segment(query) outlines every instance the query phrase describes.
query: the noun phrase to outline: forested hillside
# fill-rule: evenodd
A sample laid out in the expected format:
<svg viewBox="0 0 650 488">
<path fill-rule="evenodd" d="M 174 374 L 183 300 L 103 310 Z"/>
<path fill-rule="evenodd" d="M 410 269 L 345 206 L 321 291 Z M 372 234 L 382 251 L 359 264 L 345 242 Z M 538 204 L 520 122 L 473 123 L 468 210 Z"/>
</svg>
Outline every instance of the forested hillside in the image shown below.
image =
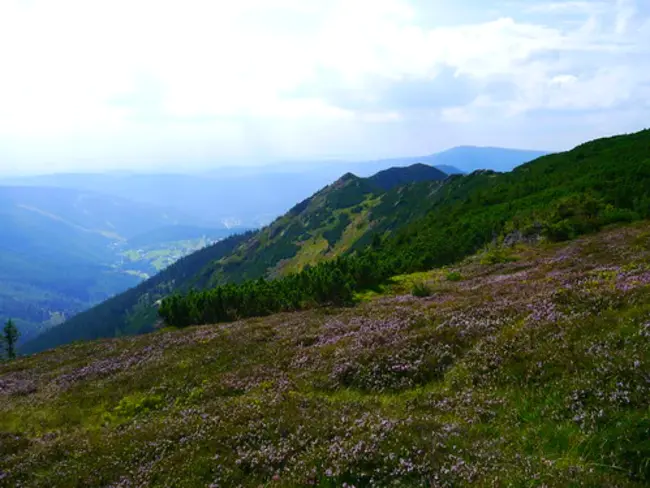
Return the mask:
<svg viewBox="0 0 650 488">
<path fill-rule="evenodd" d="M 505 174 L 484 171 L 451 178 L 429 197 L 430 209 L 423 218 L 410 220 L 393 235 L 377 237 L 373 245 L 360 249 L 354 255 L 345 255 L 303 271 L 272 282 L 250 281 L 237 286 L 228 284 L 200 293 L 169 297 L 163 301 L 160 312 L 166 323 L 179 326 L 235 320 L 239 318 L 308 308 L 320 305 L 353 303 L 355 293 L 377 287 L 396 274 L 420 271 L 454 262 L 492 243 L 496 245 L 501 240 L 514 241 L 537 240 L 561 241 L 598 230 L 608 224 L 633 221 L 650 216 L 650 130 L 636 134 L 595 141 L 563 154 L 547 156 Z M 375 209 L 390 213 L 394 206 L 389 199 Z M 493 260 L 501 259 L 497 251 Z"/>
</svg>

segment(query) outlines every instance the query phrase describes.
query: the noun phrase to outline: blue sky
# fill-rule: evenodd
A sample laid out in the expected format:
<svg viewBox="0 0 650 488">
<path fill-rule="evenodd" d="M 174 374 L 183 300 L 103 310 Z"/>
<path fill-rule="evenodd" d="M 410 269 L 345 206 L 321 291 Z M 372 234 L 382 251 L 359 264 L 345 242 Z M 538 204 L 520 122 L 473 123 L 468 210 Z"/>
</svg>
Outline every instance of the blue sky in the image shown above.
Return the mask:
<svg viewBox="0 0 650 488">
<path fill-rule="evenodd" d="M 227 1 L 199 0 L 168 1 L 160 0 L 3 0 L 0 5 L 0 173 L 121 169 L 192 169 L 211 166 L 332 158 L 359 159 L 426 154 L 465 144 L 561 150 L 592 138 L 642 129 L 650 124 L 650 0 L 573 1 L 515 0 L 250 0 Z"/>
</svg>

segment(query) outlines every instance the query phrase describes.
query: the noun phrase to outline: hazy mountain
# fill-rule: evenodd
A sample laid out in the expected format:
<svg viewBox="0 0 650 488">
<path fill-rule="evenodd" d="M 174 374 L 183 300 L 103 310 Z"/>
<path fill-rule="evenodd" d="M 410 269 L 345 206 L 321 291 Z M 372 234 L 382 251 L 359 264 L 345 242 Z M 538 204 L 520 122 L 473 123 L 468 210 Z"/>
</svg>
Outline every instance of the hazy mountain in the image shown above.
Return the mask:
<svg viewBox="0 0 650 488">
<path fill-rule="evenodd" d="M 547 154 L 549 152 L 514 149 L 464 146 L 455 148 L 439 153 L 424 156 L 386 159 L 362 163 L 353 163 L 350 170 L 362 176 L 367 176 L 371 173 L 395 166 L 407 166 L 420 163 L 435 167 L 448 174 L 470 173 L 479 169 L 484 169 L 502 172 L 510 171 L 520 165 Z"/>
<path fill-rule="evenodd" d="M 218 169 L 202 174 L 140 174 L 120 172 L 105 174 L 60 174 L 12 179 L 7 182 L 13 184 L 65 187 L 103 193 L 145 204 L 168 208 L 188 217 L 183 221 L 205 226 L 246 227 L 257 227 L 268 223 L 285 212 L 296 202 L 306 198 L 346 172 L 351 172 L 363 177 L 397 166 L 409 166 L 420 162 L 435 167 L 448 174 L 456 174 L 480 169 L 509 170 L 542 154 L 542 152 L 491 148 L 457 148 L 442 153 L 425 156 L 358 162 L 332 161 L 311 161 L 277 164 L 265 167 L 229 167 Z"/>
<path fill-rule="evenodd" d="M 165 242 L 195 239 L 198 234 L 213 239 L 224 237 L 231 232 L 226 229 L 196 229 L 190 225 L 191 220 L 178 212 L 87 191 L 49 187 L 0 187 L 0 322 L 11 317 L 17 321 L 24 341 L 38 332 L 59 322 L 138 283 L 146 273 L 154 273 L 157 269 L 149 264 L 144 256 L 128 261 L 121 255 L 132 247 L 139 248 L 145 240 L 148 246 Z M 165 256 L 165 248 L 155 248 L 158 260 Z M 184 249 L 177 245 L 173 252 L 180 256 Z M 173 225 L 181 221 L 188 222 L 185 226 Z"/>
<path fill-rule="evenodd" d="M 123 198 L 87 190 L 61 187 L 19 186 L 0 186 L 0 211 L 6 214 L 21 212 L 31 212 L 89 233 L 95 233 L 111 239 L 127 239 L 141 233 L 164 226 L 174 225 L 182 222 L 190 226 L 193 218 L 167 206 L 154 206 Z"/>
<path fill-rule="evenodd" d="M 439 166 L 451 166 L 459 169 L 464 172 L 469 173 L 481 169 L 488 169 L 501 172 L 511 171 L 518 166 L 536 159 L 549 153 L 542 151 L 510 149 L 487 147 L 462 146 L 437 154 L 424 158 L 421 162 L 432 165 Z"/>
<path fill-rule="evenodd" d="M 64 174 L 24 178 L 11 181 L 22 184 L 49 185 L 99 192 L 147 205 L 172 208 L 177 212 L 188 216 L 183 222 L 206 226 L 219 226 L 227 228 L 246 227 L 255 227 L 265 224 L 288 209 L 294 202 L 303 199 L 328 182 L 319 174 L 277 173 L 261 173 L 246 176 L 220 175 L 216 173 L 208 175 L 156 174 Z"/>
</svg>

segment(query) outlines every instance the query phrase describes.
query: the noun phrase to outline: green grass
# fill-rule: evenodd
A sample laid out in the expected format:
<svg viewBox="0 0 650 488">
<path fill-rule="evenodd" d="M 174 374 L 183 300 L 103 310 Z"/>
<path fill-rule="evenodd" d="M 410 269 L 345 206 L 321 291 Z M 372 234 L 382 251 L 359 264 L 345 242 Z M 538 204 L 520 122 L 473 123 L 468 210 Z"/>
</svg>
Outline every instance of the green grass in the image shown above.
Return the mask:
<svg viewBox="0 0 650 488">
<path fill-rule="evenodd" d="M 646 246 L 650 223 L 614 229 L 566 244 L 518 248 L 517 259 L 490 264 L 478 256 L 455 267 L 399 276 L 381 292 L 365 293 L 357 307 L 329 308 L 180 330 L 166 329 L 149 335 L 70 345 L 0 365 L 0 486 L 107 486 L 121 482 L 151 486 L 343 486 L 587 486 L 641 487 L 650 484 L 650 386 L 646 380 L 650 358 L 650 246 Z M 424 283 L 436 293 L 425 301 L 409 294 L 415 283 Z"/>
</svg>

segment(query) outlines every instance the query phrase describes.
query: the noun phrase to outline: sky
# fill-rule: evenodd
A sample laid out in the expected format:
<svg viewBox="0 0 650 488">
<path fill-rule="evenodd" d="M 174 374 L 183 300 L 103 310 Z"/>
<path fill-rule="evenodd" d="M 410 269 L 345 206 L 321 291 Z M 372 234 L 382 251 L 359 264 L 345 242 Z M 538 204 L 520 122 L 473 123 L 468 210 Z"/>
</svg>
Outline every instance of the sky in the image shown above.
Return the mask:
<svg viewBox="0 0 650 488">
<path fill-rule="evenodd" d="M 231 165 L 256 165 L 280 161 L 347 159 L 357 160 L 430 154 L 458 145 L 484 145 L 561 151 L 593 138 L 643 129 L 650 124 L 650 0 L 248 0 L 0 0 L 0 174 L 116 170 L 186 170 Z"/>
</svg>

